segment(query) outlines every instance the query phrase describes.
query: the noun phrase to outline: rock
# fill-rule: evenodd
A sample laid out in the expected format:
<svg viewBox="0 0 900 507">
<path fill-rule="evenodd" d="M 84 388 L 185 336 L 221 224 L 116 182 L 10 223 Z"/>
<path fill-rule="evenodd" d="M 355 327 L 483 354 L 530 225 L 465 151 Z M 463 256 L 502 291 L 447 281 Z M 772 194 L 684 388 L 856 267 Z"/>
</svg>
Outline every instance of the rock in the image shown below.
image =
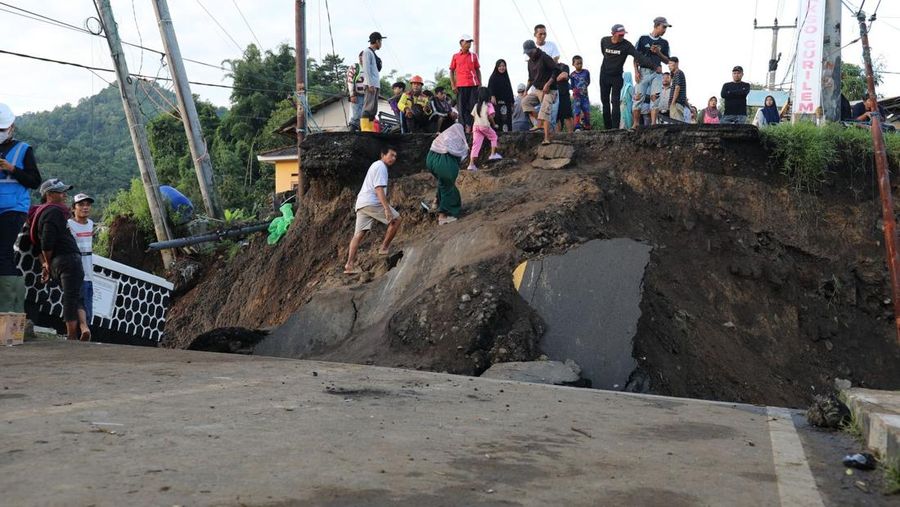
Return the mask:
<svg viewBox="0 0 900 507">
<path fill-rule="evenodd" d="M 838 378 L 834 378 L 834 386 L 836 390 L 841 391 L 847 390 L 851 388 L 852 384 L 850 380 Z"/>
<path fill-rule="evenodd" d="M 550 170 L 557 170 L 562 169 L 566 167 L 571 163 L 571 159 L 569 158 L 539 159 L 532 161 L 532 166 L 539 169 Z"/>
<path fill-rule="evenodd" d="M 487 378 L 556 385 L 565 385 L 579 382 L 579 375 L 567 364 L 557 361 L 529 361 L 527 362 L 518 362 L 496 363 L 480 376 Z"/>
<path fill-rule="evenodd" d="M 543 159 L 570 159 L 574 156 L 575 150 L 574 146 L 568 144 L 556 143 L 552 143 L 548 145 L 542 145 L 538 148 L 537 153 L 538 158 Z"/>
<path fill-rule="evenodd" d="M 470 302 L 472 297 L 467 294 L 463 294 L 460 298 L 460 301 L 464 303 Z"/>
<path fill-rule="evenodd" d="M 810 424 L 819 427 L 836 429 L 847 423 L 850 418 L 850 412 L 847 406 L 834 395 L 822 396 L 824 395 L 816 395 L 813 402 L 807 411 L 807 418 Z"/>
</svg>

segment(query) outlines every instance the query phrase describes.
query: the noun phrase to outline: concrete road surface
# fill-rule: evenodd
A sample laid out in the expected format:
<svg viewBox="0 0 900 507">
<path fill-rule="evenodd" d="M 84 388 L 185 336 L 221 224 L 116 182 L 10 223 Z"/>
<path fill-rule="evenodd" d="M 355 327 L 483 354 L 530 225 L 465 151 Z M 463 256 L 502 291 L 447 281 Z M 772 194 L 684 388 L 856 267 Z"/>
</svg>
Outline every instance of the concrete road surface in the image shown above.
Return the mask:
<svg viewBox="0 0 900 507">
<path fill-rule="evenodd" d="M 783 505 L 798 506 L 879 504 L 892 499 L 854 487 L 840 486 L 843 475 L 836 436 L 805 438 L 801 418 L 785 410 L 502 381 L 364 366 L 96 344 L 47 342 L 0 349 L 0 505 L 240 505 L 263 506 L 308 505 L 342 506 L 371 505 L 440 506 L 444 505 L 561 506 L 628 505 Z"/>
</svg>

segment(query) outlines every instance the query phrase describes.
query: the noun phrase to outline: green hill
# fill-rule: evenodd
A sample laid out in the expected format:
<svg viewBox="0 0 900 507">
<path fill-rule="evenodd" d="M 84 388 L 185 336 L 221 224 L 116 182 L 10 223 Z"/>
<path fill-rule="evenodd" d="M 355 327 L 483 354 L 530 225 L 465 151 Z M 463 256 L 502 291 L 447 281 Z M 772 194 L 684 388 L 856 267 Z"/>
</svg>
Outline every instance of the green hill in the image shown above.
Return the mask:
<svg viewBox="0 0 900 507">
<path fill-rule="evenodd" d="M 96 197 L 99 205 L 105 204 L 118 191 L 128 187 L 132 178 L 138 177 L 139 173 L 118 87 L 114 83 L 96 95 L 80 100 L 77 105 L 66 104 L 44 112 L 25 114 L 16 119 L 17 137 L 33 146 L 43 179 L 55 177 L 75 186 L 74 192 L 86 192 Z M 144 122 L 148 122 L 164 110 L 159 106 L 170 107 L 166 101 L 174 103 L 174 95 L 167 91 L 146 84 L 135 87 Z"/>
</svg>

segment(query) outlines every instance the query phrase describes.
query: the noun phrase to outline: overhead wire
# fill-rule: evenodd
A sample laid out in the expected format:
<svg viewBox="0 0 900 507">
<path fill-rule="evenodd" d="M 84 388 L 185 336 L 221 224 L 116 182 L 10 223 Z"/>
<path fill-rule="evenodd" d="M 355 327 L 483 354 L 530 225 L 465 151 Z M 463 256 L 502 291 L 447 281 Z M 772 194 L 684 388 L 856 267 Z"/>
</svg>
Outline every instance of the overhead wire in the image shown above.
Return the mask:
<svg viewBox="0 0 900 507">
<path fill-rule="evenodd" d="M 139 24 L 137 18 L 136 14 L 136 10 L 134 0 L 131 0 L 131 3 L 133 18 L 139 41 L 139 45 L 143 46 L 143 40 Z M 143 50 L 140 53 L 139 69 L 138 70 L 139 73 L 143 72 L 144 54 Z"/>
<path fill-rule="evenodd" d="M 526 21 L 523 15 L 516 2 L 516 0 L 510 0 L 518 14 L 519 18 L 521 19 L 526 32 L 531 32 L 531 28 Z"/>
<path fill-rule="evenodd" d="M 335 47 L 330 13 L 330 9 L 328 0 L 325 0 L 325 4 L 327 16 L 329 37 L 331 43 L 332 55 L 337 56 Z M 336 58 L 334 60 L 334 68 L 335 74 L 339 81 L 336 85 L 341 86 L 344 82 L 340 81 L 342 76 Z M 347 120 L 349 125 L 349 119 L 344 101 L 340 99 L 340 102 L 344 116 Z"/>
<path fill-rule="evenodd" d="M 553 36 L 556 40 L 556 44 L 561 54 L 562 52 L 562 44 L 560 43 L 560 39 L 549 21 L 549 18 L 545 10 L 541 1 L 537 1 L 545 20 L 545 24 L 546 24 L 549 30 L 553 32 Z"/>
<path fill-rule="evenodd" d="M 558 0 L 560 7 L 567 25 L 575 43 L 576 51 L 580 54 L 581 52 L 576 33 L 573 28 L 562 0 Z"/>
<path fill-rule="evenodd" d="M 232 36 L 203 4 L 201 0 L 196 0 L 197 3 L 219 28 L 231 41 L 239 51 L 243 55 L 244 49 L 237 42 Z"/>
<path fill-rule="evenodd" d="M 232 2 L 247 28 L 256 42 L 258 47 L 262 50 L 262 45 L 251 26 L 238 5 L 236 0 L 232 0 Z"/>
</svg>

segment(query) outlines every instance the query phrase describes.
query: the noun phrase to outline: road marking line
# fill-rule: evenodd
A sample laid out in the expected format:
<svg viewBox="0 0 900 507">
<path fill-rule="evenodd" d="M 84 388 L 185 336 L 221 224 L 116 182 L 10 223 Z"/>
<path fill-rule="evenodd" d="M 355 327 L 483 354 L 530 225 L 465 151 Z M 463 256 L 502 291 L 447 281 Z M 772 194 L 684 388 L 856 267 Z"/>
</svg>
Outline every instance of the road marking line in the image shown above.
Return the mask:
<svg viewBox="0 0 900 507">
<path fill-rule="evenodd" d="M 54 406 L 9 412 L 0 414 L 0 420 L 8 422 L 33 417 L 57 415 L 75 411 L 91 409 L 102 406 L 133 402 L 143 402 L 156 400 L 164 398 L 239 387 L 247 387 L 259 384 L 263 381 L 239 381 L 235 382 L 212 384 L 175 390 L 169 390 L 150 393 L 132 394 L 111 398 L 76 402 L 66 405 Z"/>
<path fill-rule="evenodd" d="M 789 410 L 784 408 L 767 407 L 768 424 L 772 447 L 778 490 L 782 506 L 815 507 L 820 507 L 824 505 L 814 479 L 808 465 L 808 462 Z"/>
</svg>

